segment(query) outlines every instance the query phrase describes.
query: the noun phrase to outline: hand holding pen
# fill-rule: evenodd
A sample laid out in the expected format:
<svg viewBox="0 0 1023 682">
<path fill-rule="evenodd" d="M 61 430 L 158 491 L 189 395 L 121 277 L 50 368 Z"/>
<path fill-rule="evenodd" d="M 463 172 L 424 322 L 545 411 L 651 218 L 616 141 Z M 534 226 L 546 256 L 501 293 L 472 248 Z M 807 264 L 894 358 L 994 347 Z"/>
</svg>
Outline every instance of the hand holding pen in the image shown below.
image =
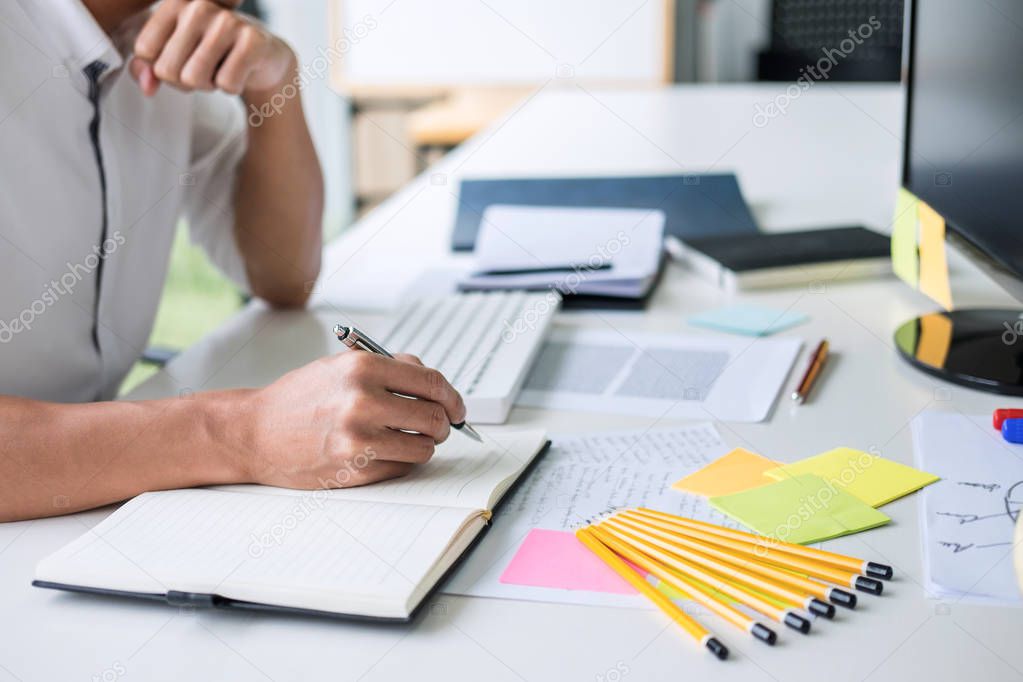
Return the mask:
<svg viewBox="0 0 1023 682">
<path fill-rule="evenodd" d="M 333 330 L 338 339 L 347 346 L 352 349 L 365 351 L 390 358 L 394 357 L 390 352 L 374 341 L 367 335 L 354 327 L 336 325 Z M 463 419 L 451 422 L 450 426 L 478 442 L 483 442 L 482 438 L 474 428 Z M 448 385 L 446 380 L 441 377 L 443 384 Z M 428 396 L 409 396 L 413 397 L 430 397 Z M 433 373 L 437 370 L 427 370 Z"/>
</svg>

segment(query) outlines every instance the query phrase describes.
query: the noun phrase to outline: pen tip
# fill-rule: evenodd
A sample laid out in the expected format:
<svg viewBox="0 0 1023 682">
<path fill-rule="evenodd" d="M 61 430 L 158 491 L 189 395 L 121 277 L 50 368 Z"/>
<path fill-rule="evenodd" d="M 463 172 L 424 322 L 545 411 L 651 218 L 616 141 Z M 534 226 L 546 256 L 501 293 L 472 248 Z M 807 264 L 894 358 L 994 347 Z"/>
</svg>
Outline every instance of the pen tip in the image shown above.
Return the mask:
<svg viewBox="0 0 1023 682">
<path fill-rule="evenodd" d="M 466 421 L 454 426 L 463 433 L 479 443 L 484 443 L 483 439 L 479 433 L 470 425 Z"/>
</svg>

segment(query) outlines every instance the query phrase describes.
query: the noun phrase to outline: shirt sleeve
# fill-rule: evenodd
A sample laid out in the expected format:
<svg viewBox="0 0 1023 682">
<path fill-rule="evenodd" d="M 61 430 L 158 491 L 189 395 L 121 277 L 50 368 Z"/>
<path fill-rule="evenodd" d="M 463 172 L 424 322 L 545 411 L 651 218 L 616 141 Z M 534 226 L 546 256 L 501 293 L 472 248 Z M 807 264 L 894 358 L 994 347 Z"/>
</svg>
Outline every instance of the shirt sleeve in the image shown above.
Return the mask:
<svg viewBox="0 0 1023 682">
<path fill-rule="evenodd" d="M 238 166 L 247 149 L 247 128 L 242 107 L 238 100 L 220 93 L 194 93 L 190 164 L 189 170 L 184 182 L 184 216 L 188 223 L 191 240 L 202 247 L 214 264 L 237 285 L 247 292 L 249 288 L 244 264 L 234 233 L 234 194 Z"/>
</svg>

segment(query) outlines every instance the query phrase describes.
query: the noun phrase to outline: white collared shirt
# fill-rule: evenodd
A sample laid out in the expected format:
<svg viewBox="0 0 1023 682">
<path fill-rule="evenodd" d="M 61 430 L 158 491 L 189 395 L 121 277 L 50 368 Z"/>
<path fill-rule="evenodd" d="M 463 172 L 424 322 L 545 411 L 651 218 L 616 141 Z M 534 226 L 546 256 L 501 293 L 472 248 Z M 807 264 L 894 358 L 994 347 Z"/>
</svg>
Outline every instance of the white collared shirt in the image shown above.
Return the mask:
<svg viewBox="0 0 1023 682">
<path fill-rule="evenodd" d="M 162 291 L 177 220 L 187 218 L 192 239 L 202 245 L 216 265 L 242 287 L 246 286 L 244 268 L 233 233 L 233 189 L 236 167 L 245 150 L 246 125 L 240 104 L 228 96 L 209 94 L 187 95 L 164 85 L 153 98 L 144 97 L 126 68 L 124 56 L 78 0 L 3 0 L 0 4 L 0 284 L 0 393 L 63 402 L 113 398 L 121 381 L 146 346 Z M 95 113 L 84 68 L 98 60 L 107 66 L 99 80 L 99 159 L 88 129 Z M 106 244 L 101 246 L 104 211 L 100 167 L 106 179 Z"/>
</svg>

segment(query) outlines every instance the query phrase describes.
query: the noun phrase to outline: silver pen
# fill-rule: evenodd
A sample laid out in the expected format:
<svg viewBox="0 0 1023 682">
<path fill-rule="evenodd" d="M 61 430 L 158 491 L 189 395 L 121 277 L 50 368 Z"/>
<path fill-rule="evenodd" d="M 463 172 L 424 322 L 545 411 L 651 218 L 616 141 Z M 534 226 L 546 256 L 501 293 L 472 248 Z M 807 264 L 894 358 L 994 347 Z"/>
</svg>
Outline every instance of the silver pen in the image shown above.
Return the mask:
<svg viewBox="0 0 1023 682">
<path fill-rule="evenodd" d="M 354 327 L 344 326 L 339 324 L 334 326 L 333 331 L 337 338 L 348 347 L 353 349 L 362 350 L 392 358 L 393 355 L 363 332 Z M 451 427 L 482 444 L 483 440 L 479 433 L 465 421 L 458 423 L 452 423 Z"/>
</svg>

